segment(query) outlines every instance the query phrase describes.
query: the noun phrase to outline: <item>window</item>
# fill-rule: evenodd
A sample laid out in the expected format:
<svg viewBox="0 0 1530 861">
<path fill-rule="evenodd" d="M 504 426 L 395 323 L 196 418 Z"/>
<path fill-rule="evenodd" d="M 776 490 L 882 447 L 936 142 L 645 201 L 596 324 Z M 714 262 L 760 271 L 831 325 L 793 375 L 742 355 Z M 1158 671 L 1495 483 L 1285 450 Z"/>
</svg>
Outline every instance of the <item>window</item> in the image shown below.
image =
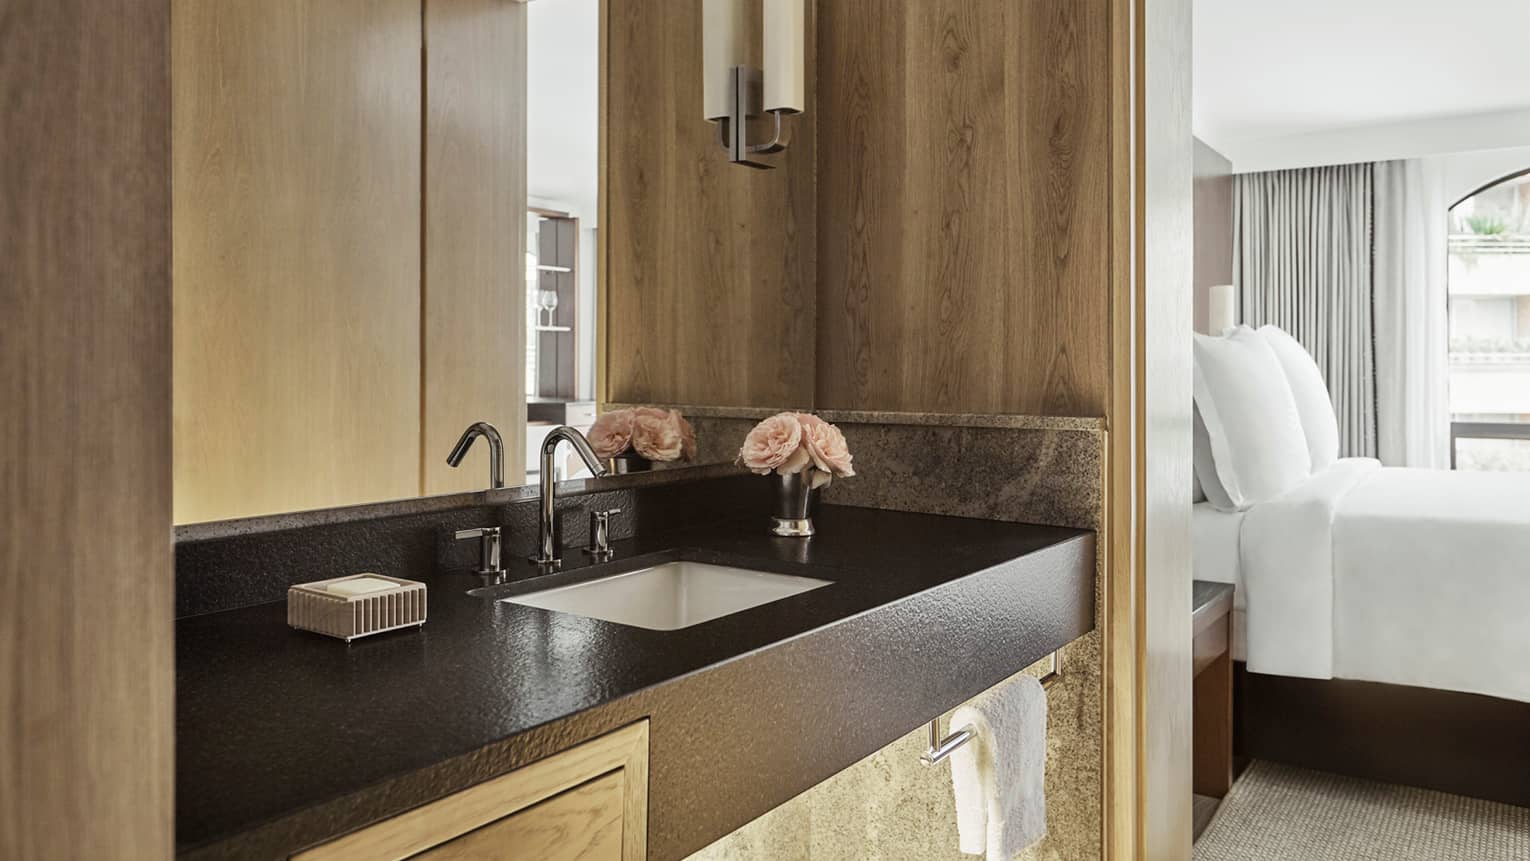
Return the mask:
<svg viewBox="0 0 1530 861">
<path fill-rule="evenodd" d="M 1452 462 L 1456 469 L 1530 471 L 1530 171 L 1485 188 L 1456 204 L 1450 211 L 1449 268 L 1449 370 Z"/>
</svg>

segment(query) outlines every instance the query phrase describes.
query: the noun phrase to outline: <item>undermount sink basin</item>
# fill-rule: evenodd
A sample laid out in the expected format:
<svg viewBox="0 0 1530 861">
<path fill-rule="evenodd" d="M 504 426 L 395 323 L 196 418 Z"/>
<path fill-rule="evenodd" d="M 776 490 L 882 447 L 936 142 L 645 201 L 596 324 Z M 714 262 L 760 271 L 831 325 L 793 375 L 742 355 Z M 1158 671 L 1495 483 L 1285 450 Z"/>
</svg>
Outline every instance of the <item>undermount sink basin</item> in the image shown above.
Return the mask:
<svg viewBox="0 0 1530 861">
<path fill-rule="evenodd" d="M 680 629 L 825 586 L 829 581 L 684 560 L 669 562 L 592 581 L 501 599 L 505 602 L 584 616 L 654 630 Z"/>
</svg>

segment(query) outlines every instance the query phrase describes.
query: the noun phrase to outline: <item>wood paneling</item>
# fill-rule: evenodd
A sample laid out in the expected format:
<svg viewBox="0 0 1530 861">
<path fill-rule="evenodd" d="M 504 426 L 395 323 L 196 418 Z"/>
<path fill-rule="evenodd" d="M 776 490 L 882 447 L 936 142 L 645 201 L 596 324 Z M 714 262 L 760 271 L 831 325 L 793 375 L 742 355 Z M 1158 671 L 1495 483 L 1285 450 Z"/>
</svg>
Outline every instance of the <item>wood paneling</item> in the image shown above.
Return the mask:
<svg viewBox="0 0 1530 861">
<path fill-rule="evenodd" d="M 769 158 L 779 169 L 763 171 L 727 164 L 714 126 L 702 119 L 701 0 L 607 0 L 602 126 L 606 157 L 602 180 L 605 259 L 605 401 L 754 406 L 805 406 L 813 402 L 815 273 L 814 130 L 819 118 L 812 93 L 813 60 L 808 58 L 809 104 L 805 113 L 789 121 L 793 141 L 787 151 Z"/>
<path fill-rule="evenodd" d="M 1135 34 L 1136 0 L 1110 0 L 1110 190 L 1110 387 L 1104 483 L 1106 491 L 1102 599 L 1103 638 L 1104 856 L 1107 861 L 1140 861 L 1140 699 L 1139 695 L 1137 571 L 1139 534 L 1136 507 L 1140 462 L 1136 429 L 1141 425 L 1136 415 L 1137 392 L 1141 384 L 1136 355 L 1138 336 L 1135 224 L 1136 175 Z"/>
<path fill-rule="evenodd" d="M 508 485 L 522 484 L 524 476 L 525 377 L 526 107 L 526 6 L 502 0 L 427 0 L 425 7 L 425 145 L 423 329 L 423 384 L 421 440 L 411 451 L 420 451 L 421 489 L 426 495 L 486 488 L 487 449 L 473 452 L 459 469 L 451 469 L 444 460 L 463 430 L 477 420 L 493 422 L 506 438 L 505 467 Z"/>
<path fill-rule="evenodd" d="M 0 104 L 0 462 L 0 764 L 0 858 L 169 858 L 173 852 L 173 698 L 170 415 L 170 179 L 169 2 L 99 2 L 95 0 L 19 0 L 0 7 Z"/>
<path fill-rule="evenodd" d="M 1136 405 L 1132 430 L 1137 452 L 1136 522 L 1138 635 L 1141 759 L 1141 854 L 1147 860 L 1190 858 L 1192 823 L 1191 764 L 1192 661 L 1191 638 L 1192 576 L 1190 532 L 1191 424 L 1191 348 L 1193 232 L 1193 149 L 1190 118 L 1191 70 L 1191 0 L 1137 0 L 1135 191 L 1136 360 L 1133 370 Z"/>
<path fill-rule="evenodd" d="M 1232 283 L 1233 249 L 1233 201 L 1234 187 L 1231 162 L 1204 142 L 1194 140 L 1194 217 L 1193 262 L 1194 308 L 1193 327 L 1196 332 L 1206 332 L 1208 323 L 1209 288 L 1214 285 Z"/>
<path fill-rule="evenodd" d="M 1190 129 L 1190 0 L 1111 0 L 1112 173 L 1111 240 L 1112 275 L 1106 550 L 1106 858 L 1181 861 L 1191 854 L 1191 716 L 1190 403 L 1190 338 L 1192 278 L 1192 139 Z"/>
<path fill-rule="evenodd" d="M 420 488 L 420 362 L 421 16 L 419 0 L 280 0 L 258 3 L 229 0 L 173 0 L 174 174 L 174 406 L 175 520 L 187 522 L 416 496 Z"/>
<path fill-rule="evenodd" d="M 1106 407 L 1109 281 L 1110 177 L 1109 3 L 1104 0 L 977 0 L 927 0 L 915 3 L 823 4 L 819 17 L 818 267 L 817 406 L 827 408 L 1103 416 Z"/>
<path fill-rule="evenodd" d="M 438 857 L 563 858 L 618 858 L 622 861 L 642 861 L 647 857 L 648 723 L 644 720 L 297 855 L 297 861 L 374 861 L 415 857 L 433 848 L 445 853 Z M 549 855 L 537 850 L 551 843 L 563 854 Z M 616 821 L 614 854 L 610 843 L 612 818 Z M 513 842 L 493 846 L 496 836 Z M 465 835 L 484 838 L 458 842 Z M 598 779 L 619 775 L 615 783 Z"/>
</svg>

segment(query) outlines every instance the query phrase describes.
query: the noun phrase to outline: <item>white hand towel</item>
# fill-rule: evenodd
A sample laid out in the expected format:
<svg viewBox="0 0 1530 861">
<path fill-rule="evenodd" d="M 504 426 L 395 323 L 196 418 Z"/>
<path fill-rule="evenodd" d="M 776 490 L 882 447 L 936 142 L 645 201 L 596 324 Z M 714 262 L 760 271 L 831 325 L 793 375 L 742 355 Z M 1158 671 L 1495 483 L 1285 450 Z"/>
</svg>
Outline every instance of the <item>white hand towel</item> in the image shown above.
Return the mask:
<svg viewBox="0 0 1530 861">
<path fill-rule="evenodd" d="M 973 726 L 976 736 L 950 756 L 961 852 L 986 856 L 988 861 L 1008 861 L 1017 853 L 1046 836 L 1046 811 L 1044 785 L 1046 746 L 1046 693 L 1037 679 L 1026 675 L 957 709 L 950 720 L 951 727 Z"/>
</svg>

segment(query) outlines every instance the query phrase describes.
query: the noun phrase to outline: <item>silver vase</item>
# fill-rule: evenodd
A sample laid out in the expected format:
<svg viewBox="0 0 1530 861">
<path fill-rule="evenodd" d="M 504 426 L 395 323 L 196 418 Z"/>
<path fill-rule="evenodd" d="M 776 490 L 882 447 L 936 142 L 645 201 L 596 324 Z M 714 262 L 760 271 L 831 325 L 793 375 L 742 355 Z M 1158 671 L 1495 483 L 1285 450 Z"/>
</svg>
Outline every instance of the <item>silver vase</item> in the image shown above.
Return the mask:
<svg viewBox="0 0 1530 861">
<path fill-rule="evenodd" d="M 777 492 L 776 512 L 772 519 L 771 534 L 783 537 L 808 537 L 814 534 L 814 526 L 811 518 L 812 510 L 816 498 L 817 488 L 812 488 L 805 470 L 791 475 L 773 474 Z"/>
<path fill-rule="evenodd" d="M 608 459 L 607 466 L 610 474 L 618 475 L 649 471 L 653 466 L 653 462 L 631 450 Z"/>
</svg>

